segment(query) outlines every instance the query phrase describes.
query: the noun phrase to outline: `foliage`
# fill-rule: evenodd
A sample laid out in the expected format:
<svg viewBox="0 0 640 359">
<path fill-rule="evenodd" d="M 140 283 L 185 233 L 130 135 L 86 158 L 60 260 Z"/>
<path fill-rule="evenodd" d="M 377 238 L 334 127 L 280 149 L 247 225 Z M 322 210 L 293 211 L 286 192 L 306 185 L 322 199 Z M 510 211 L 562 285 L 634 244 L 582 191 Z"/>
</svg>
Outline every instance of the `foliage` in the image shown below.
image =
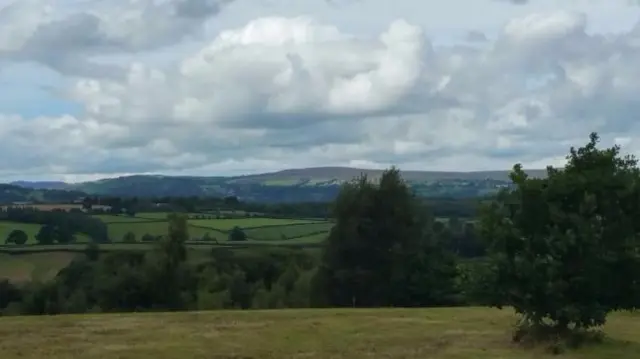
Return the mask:
<svg viewBox="0 0 640 359">
<path fill-rule="evenodd" d="M 492 275 L 488 277 L 488 300 L 495 306 L 513 306 L 532 327 L 540 327 L 549 322 L 563 333 L 569 328 L 586 328 L 603 325 L 609 312 L 617 310 L 629 310 L 637 308 L 640 295 L 640 255 L 639 251 L 640 217 L 640 174 L 634 157 L 622 157 L 618 146 L 605 149 L 597 149 L 598 137 L 594 132 L 585 146 L 578 149 L 572 147 L 564 169 L 548 168 L 548 177 L 544 179 L 529 178 L 519 165 L 514 166 L 511 176 L 515 189 L 501 193 L 497 201 L 483 210 L 480 225 L 481 236 L 489 243 Z"/>
<path fill-rule="evenodd" d="M 16 229 L 11 232 L 10 233 L 7 237 L 5 243 L 8 244 L 24 245 L 28 240 L 28 236 L 24 231 Z"/>
<path fill-rule="evenodd" d="M 365 175 L 344 185 L 335 203 L 334 212 L 336 223 L 329 235 L 321 266 L 315 279 L 315 285 L 319 287 L 318 292 L 324 296 L 325 304 L 332 306 L 411 306 L 452 304 L 456 271 L 455 261 L 440 243 L 445 239 L 432 231 L 432 219 L 402 179 L 398 170 L 391 169 L 384 172 L 378 184 L 371 183 Z"/>
<path fill-rule="evenodd" d="M 240 227 L 236 226 L 230 231 L 229 236 L 229 241 L 239 242 L 240 241 L 246 241 L 247 237 L 245 233 Z"/>
</svg>

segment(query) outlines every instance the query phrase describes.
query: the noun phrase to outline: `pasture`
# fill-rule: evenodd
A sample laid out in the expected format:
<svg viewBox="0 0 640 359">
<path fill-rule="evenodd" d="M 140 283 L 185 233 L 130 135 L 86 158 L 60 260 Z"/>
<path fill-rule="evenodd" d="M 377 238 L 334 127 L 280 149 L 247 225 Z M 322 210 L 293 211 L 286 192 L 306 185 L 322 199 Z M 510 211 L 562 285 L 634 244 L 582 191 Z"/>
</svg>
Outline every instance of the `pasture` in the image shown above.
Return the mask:
<svg viewBox="0 0 640 359">
<path fill-rule="evenodd" d="M 51 279 L 63 268 L 68 265 L 77 254 L 65 252 L 48 252 L 46 253 L 12 254 L 6 253 L 0 253 L 0 279 L 8 279 L 13 282 L 26 282 L 31 280 L 44 281 Z"/>
<path fill-rule="evenodd" d="M 228 233 L 235 227 L 241 228 L 247 236 L 249 242 L 268 242 L 272 244 L 303 243 L 318 243 L 325 239 L 333 224 L 319 219 L 286 219 L 259 217 L 219 219 L 213 218 L 200 218 L 209 215 L 198 213 L 190 213 L 188 221 L 190 239 L 201 239 L 207 234 L 218 241 L 227 241 Z M 140 213 L 133 217 L 122 215 L 97 215 L 93 216 L 107 224 L 110 238 L 114 243 L 122 240 L 126 233 L 132 232 L 139 241 L 146 233 L 156 236 L 166 234 L 168 224 L 167 217 L 168 213 L 159 212 L 157 213 Z"/>
<path fill-rule="evenodd" d="M 8 221 L 0 221 L 0 243 L 4 244 L 6 239 L 10 233 L 14 230 L 22 230 L 27 234 L 28 238 L 27 244 L 31 244 L 36 243 L 35 240 L 36 235 L 41 228 L 41 224 L 24 223 Z"/>
<path fill-rule="evenodd" d="M 0 244 L 4 244 L 6 239 L 10 233 L 14 230 L 21 230 L 25 232 L 28 236 L 28 240 L 26 244 L 36 244 L 36 236 L 42 226 L 40 224 L 26 223 L 17 222 L 9 221 L 0 221 Z M 76 242 L 81 243 L 85 243 L 89 241 L 89 238 L 86 234 L 76 233 Z"/>
<path fill-rule="evenodd" d="M 105 359 L 109 358 L 132 359 L 206 358 L 287 359 L 299 358 L 318 359 L 332 358 L 339 359 L 423 359 L 527 359 L 556 357 L 542 348 L 524 349 L 510 343 L 510 329 L 516 318 L 511 311 L 480 308 L 441 308 L 437 309 L 357 309 L 186 312 L 176 313 L 73 315 L 42 317 L 0 317 L 0 350 L 3 359 L 32 358 L 60 359 L 65 358 Z M 567 352 L 559 357 L 569 359 L 636 359 L 640 350 L 640 314 L 615 314 L 605 327 L 605 343 Z"/>
</svg>

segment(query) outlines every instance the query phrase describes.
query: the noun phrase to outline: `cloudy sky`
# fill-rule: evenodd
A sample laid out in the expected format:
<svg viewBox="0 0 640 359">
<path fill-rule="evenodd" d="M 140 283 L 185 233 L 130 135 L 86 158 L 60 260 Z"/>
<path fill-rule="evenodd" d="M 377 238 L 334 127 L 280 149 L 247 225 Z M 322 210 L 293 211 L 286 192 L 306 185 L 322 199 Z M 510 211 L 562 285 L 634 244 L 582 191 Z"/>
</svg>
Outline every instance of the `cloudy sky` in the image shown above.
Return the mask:
<svg viewBox="0 0 640 359">
<path fill-rule="evenodd" d="M 374 168 L 396 165 L 403 169 L 444 170 L 508 169 L 517 161 L 529 168 L 561 163 L 570 146 L 585 144 L 591 131 L 600 132 L 604 144 L 621 143 L 625 152 L 639 153 L 640 141 L 640 5 L 632 0 L 205 0 L 0 0 L 0 180 L 29 179 L 57 179 L 76 181 L 134 173 L 217 175 L 252 173 L 291 168 L 335 165 Z"/>
</svg>

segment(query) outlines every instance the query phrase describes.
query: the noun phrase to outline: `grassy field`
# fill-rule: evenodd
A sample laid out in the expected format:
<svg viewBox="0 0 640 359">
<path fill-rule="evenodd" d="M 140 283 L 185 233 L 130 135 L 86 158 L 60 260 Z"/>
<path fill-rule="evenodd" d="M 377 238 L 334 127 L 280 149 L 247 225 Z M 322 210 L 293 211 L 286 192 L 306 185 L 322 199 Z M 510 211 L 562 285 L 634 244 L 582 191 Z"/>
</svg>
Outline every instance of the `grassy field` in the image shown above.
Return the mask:
<svg viewBox="0 0 640 359">
<path fill-rule="evenodd" d="M 291 238 L 296 238 L 291 240 L 306 239 L 310 236 L 318 234 L 322 232 L 325 237 L 333 225 L 333 223 L 323 222 L 321 223 L 313 223 L 301 225 L 285 226 L 274 226 L 244 230 L 248 237 L 258 240 L 263 240 L 267 241 L 280 240 Z"/>
<path fill-rule="evenodd" d="M 24 223 L 8 221 L 0 221 L 0 244 L 4 244 L 6 239 L 10 233 L 14 230 L 21 230 L 25 232 L 28 236 L 28 240 L 26 244 L 35 244 L 36 242 L 35 238 L 42 225 L 38 224 Z M 84 234 L 76 233 L 76 241 L 80 243 L 85 243 L 89 241 L 89 237 Z"/>
<path fill-rule="evenodd" d="M 225 241 L 228 237 L 228 231 L 237 226 L 243 229 L 251 241 L 268 241 L 273 244 L 283 242 L 288 240 L 303 243 L 312 243 L 322 241 L 332 226 L 331 223 L 321 220 L 278 219 L 261 217 L 225 219 L 193 219 L 194 216 L 200 216 L 203 214 L 190 214 L 189 225 L 190 238 L 202 238 L 206 233 L 220 241 Z M 108 215 L 96 215 L 95 217 L 101 220 L 108 225 L 109 235 L 112 241 L 121 241 L 126 232 L 133 232 L 138 240 L 145 234 L 158 235 L 166 234 L 167 228 L 167 213 L 139 213 L 135 217 Z"/>
<path fill-rule="evenodd" d="M 35 243 L 35 237 L 42 225 L 38 224 L 25 223 L 6 221 L 0 221 L 0 243 L 4 244 L 6 239 L 10 233 L 14 230 L 21 230 L 25 232 L 29 238 L 27 243 Z"/>
<path fill-rule="evenodd" d="M 70 263 L 77 254 L 73 253 L 57 252 L 50 252 L 48 253 L 12 254 L 0 253 L 0 278 L 4 279 L 8 279 L 14 282 L 23 282 L 31 280 L 35 280 L 44 281 L 52 278 L 64 267 Z"/>
<path fill-rule="evenodd" d="M 515 319 L 511 312 L 480 308 L 435 309 L 302 310 L 232 311 L 177 313 L 76 315 L 45 317 L 0 317 L 0 351 L 3 359 L 31 358 L 64 359 L 70 358 L 101 359 L 146 359 L 192 358 L 197 359 L 288 359 L 298 358 L 321 359 L 360 359 L 364 358 L 407 359 L 530 359 L 555 357 L 541 348 L 525 350 L 510 343 L 510 328 Z M 586 347 L 560 356 L 569 359 L 636 359 L 640 350 L 640 315 L 613 315 L 605 329 L 607 338 L 604 344 Z"/>
<path fill-rule="evenodd" d="M 258 217 L 256 218 L 221 219 L 190 219 L 188 223 L 195 225 L 225 230 L 229 230 L 237 226 L 244 229 L 260 227 L 282 226 L 308 224 L 325 223 L 321 221 L 286 219 L 279 219 Z"/>
</svg>

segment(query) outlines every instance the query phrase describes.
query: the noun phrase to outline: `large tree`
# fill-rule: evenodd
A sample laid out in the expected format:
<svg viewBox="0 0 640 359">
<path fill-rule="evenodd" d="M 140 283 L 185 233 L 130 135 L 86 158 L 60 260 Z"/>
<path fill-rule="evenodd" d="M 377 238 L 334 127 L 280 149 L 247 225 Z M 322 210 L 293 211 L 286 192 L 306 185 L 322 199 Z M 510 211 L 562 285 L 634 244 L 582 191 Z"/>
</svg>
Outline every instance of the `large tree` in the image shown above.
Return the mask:
<svg viewBox="0 0 640 359">
<path fill-rule="evenodd" d="M 317 291 L 326 300 L 322 304 L 334 306 L 412 306 L 442 304 L 450 303 L 456 269 L 452 256 L 445 252 L 437 234 L 431 231 L 433 222 L 420 202 L 402 179 L 398 170 L 393 168 L 382 173 L 379 183 L 373 183 L 364 176 L 344 185 L 337 198 L 334 207 L 335 225 L 329 235 L 323 257 L 322 264 L 314 281 Z"/>
<path fill-rule="evenodd" d="M 28 236 L 24 231 L 16 229 L 11 232 L 10 233 L 7 238 L 5 242 L 7 244 L 11 244 L 24 245 L 28 240 Z"/>
<path fill-rule="evenodd" d="M 607 314 L 616 310 L 628 310 L 636 308 L 640 299 L 640 241 L 640 174 L 635 157 L 621 156 L 619 146 L 603 149 L 597 148 L 598 136 L 592 132 L 589 143 L 579 149 L 571 148 L 564 169 L 547 168 L 547 178 L 529 178 L 520 165 L 514 166 L 511 176 L 513 188 L 500 193 L 496 201 L 483 210 L 480 220 L 480 234 L 489 244 L 492 276 L 486 284 L 494 306 L 511 306 L 522 315 L 527 324 L 540 328 L 550 321 L 554 328 L 566 333 L 570 328 L 587 328 L 604 324 Z"/>
</svg>

